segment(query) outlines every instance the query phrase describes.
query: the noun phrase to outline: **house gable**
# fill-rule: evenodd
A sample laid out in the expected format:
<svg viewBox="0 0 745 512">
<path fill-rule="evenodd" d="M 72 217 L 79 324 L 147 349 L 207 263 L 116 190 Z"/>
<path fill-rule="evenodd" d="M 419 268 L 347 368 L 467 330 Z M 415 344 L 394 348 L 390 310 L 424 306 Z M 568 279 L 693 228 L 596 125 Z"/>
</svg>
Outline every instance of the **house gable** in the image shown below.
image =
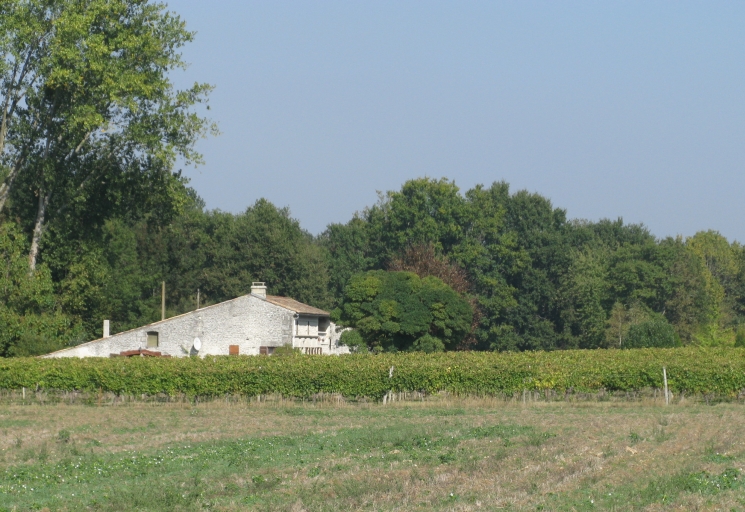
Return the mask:
<svg viewBox="0 0 745 512">
<path fill-rule="evenodd" d="M 127 331 L 48 354 L 41 357 L 106 357 L 139 350 L 156 350 L 164 355 L 173 357 L 240 354 L 259 355 L 263 346 L 265 353 L 270 353 L 270 348 L 289 344 L 309 353 L 330 353 L 332 344 L 329 313 L 286 297 L 264 296 L 253 294 L 247 295 Z M 306 330 L 299 338 L 298 322 L 305 322 Z M 321 345 L 326 347 L 323 351 Z"/>
</svg>

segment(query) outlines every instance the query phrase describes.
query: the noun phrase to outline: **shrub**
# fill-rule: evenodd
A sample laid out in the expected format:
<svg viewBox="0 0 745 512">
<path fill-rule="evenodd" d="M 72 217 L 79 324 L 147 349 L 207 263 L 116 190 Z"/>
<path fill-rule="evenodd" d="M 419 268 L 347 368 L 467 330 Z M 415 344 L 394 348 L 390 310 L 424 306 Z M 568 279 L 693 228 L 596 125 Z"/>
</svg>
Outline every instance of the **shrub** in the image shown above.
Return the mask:
<svg viewBox="0 0 745 512">
<path fill-rule="evenodd" d="M 335 313 L 335 318 L 343 324 L 355 328 L 369 347 L 376 351 L 401 351 L 426 349 L 427 351 L 454 349 L 470 331 L 473 314 L 470 304 L 440 279 L 432 276 L 422 278 L 411 272 L 392 272 L 377 270 L 364 273 L 353 277 L 345 289 L 341 306 Z M 420 348 L 414 348 L 416 342 Z"/>
<path fill-rule="evenodd" d="M 445 351 L 445 346 L 443 342 L 439 339 L 435 337 L 428 334 L 425 335 L 417 339 L 414 343 L 412 347 L 412 351 L 419 351 L 427 353 L 440 352 Z"/>
<path fill-rule="evenodd" d="M 301 351 L 300 348 L 293 348 L 291 344 L 286 344 L 281 346 L 275 347 L 272 356 L 277 357 L 293 357 L 301 355 Z"/>
<path fill-rule="evenodd" d="M 340 343 L 348 347 L 352 353 L 364 352 L 367 348 L 366 344 L 360 333 L 357 330 L 351 329 L 343 331 L 340 337 Z"/>
<path fill-rule="evenodd" d="M 738 326 L 735 337 L 735 342 L 734 346 L 740 348 L 745 348 L 745 326 Z"/>
<path fill-rule="evenodd" d="M 654 319 L 630 326 L 623 348 L 663 348 L 674 347 L 677 345 L 675 332 L 673 326 L 663 319 Z"/>
</svg>

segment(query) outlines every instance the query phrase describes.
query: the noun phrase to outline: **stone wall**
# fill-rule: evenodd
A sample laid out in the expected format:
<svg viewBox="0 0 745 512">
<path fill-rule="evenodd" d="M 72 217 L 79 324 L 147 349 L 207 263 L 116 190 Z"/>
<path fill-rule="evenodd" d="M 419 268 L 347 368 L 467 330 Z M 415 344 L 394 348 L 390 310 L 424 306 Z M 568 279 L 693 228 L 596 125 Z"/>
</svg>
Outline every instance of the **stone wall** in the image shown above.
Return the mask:
<svg viewBox="0 0 745 512">
<path fill-rule="evenodd" d="M 275 347 L 290 344 L 305 351 L 318 347 L 323 354 L 344 353 L 344 347 L 336 347 L 336 327 L 332 323 L 327 338 L 295 338 L 295 313 L 255 295 L 247 295 L 128 331 L 52 353 L 42 357 L 105 357 L 125 351 L 147 349 L 175 357 L 217 355 L 229 355 L 230 345 L 237 345 L 239 354 L 258 355 L 262 346 Z M 158 332 L 158 347 L 147 347 L 148 332 Z M 197 337 L 201 340 L 201 349 L 197 352 L 194 348 L 194 342 Z"/>
</svg>

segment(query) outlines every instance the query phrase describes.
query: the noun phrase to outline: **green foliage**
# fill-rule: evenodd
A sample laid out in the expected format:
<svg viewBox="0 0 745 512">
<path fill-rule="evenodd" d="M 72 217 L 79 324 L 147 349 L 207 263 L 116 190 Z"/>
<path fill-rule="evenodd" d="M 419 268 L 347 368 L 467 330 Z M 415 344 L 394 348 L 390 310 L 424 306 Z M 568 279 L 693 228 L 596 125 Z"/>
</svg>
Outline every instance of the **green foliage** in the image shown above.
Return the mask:
<svg viewBox="0 0 745 512">
<path fill-rule="evenodd" d="M 130 395 L 181 394 L 209 397 L 232 395 L 254 396 L 276 393 L 289 397 L 307 398 L 319 393 L 338 393 L 349 398 L 362 397 L 380 399 L 388 392 L 416 391 L 435 393 L 443 390 L 457 394 L 497 395 L 550 390 L 558 392 L 634 391 L 662 387 L 662 366 L 666 367 L 669 387 L 675 393 L 704 393 L 732 398 L 745 388 L 745 350 L 730 348 L 675 348 L 669 349 L 607 350 L 504 353 L 477 352 L 368 354 L 333 357 L 240 357 L 173 358 L 51 359 L 21 358 L 0 360 L 0 389 L 15 390 L 23 387 L 42 390 L 108 392 Z M 391 378 L 389 371 L 391 366 L 396 367 Z"/>
<path fill-rule="evenodd" d="M 469 332 L 473 313 L 468 302 L 437 278 L 433 277 L 420 278 L 414 273 L 404 272 L 370 271 L 353 277 L 345 289 L 339 316 L 340 323 L 356 328 L 369 347 L 375 350 L 397 351 L 402 350 L 422 350 L 428 352 L 454 348 Z"/>
<path fill-rule="evenodd" d="M 321 308 L 329 307 L 328 276 L 324 252 L 290 215 L 287 208 L 279 208 L 262 198 L 238 215 L 217 211 L 205 211 L 196 202 L 187 213 L 165 228 L 143 226 L 138 245 L 150 273 L 158 276 L 167 283 L 168 302 L 179 312 L 191 310 L 196 306 L 196 290 L 200 289 L 202 304 L 221 302 L 250 292 L 251 281 L 265 281 L 271 294 L 288 296 Z M 150 280 L 149 287 L 158 286 L 158 280 Z"/>
<path fill-rule="evenodd" d="M 479 185 L 463 194 L 451 180 L 422 178 L 406 182 L 399 191 L 383 193 L 379 202 L 345 225 L 331 225 L 322 238 L 329 255 L 330 280 L 337 295 L 343 281 L 364 270 L 393 269 L 413 270 L 399 265 L 415 248 L 428 247 L 433 251 L 432 258 L 465 269 L 468 293 L 478 309 L 470 348 L 505 351 L 524 350 L 610 347 L 622 345 L 631 325 L 662 316 L 671 324 L 680 343 L 704 346 L 731 346 L 734 342 L 735 326 L 745 318 L 745 249 L 714 232 L 701 232 L 690 238 L 656 240 L 643 225 L 626 225 L 622 220 L 568 221 L 564 210 L 556 208 L 545 197 L 524 191 L 510 193 L 508 184 L 502 182 L 486 187 Z"/>
<path fill-rule="evenodd" d="M 634 325 L 647 321 L 653 316 L 648 309 L 639 303 L 634 303 L 627 307 L 617 301 L 611 309 L 606 325 L 605 338 L 605 342 L 603 346 L 607 348 L 622 348 L 628 336 L 629 329 Z"/>
<path fill-rule="evenodd" d="M 745 326 L 738 326 L 736 333 L 735 342 L 734 346 L 738 348 L 745 348 Z"/>
<path fill-rule="evenodd" d="M 273 357 L 296 357 L 301 355 L 301 350 L 298 348 L 293 348 L 291 345 L 287 344 L 274 348 Z"/>
<path fill-rule="evenodd" d="M 42 354 L 62 348 L 80 335 L 79 329 L 71 317 L 62 313 L 57 307 L 50 272 L 46 267 L 42 266 L 33 274 L 29 274 L 28 259 L 25 253 L 26 245 L 24 238 L 12 223 L 0 224 L 0 356 L 26 356 Z"/>
<path fill-rule="evenodd" d="M 415 340 L 412 346 L 412 351 L 418 351 L 426 353 L 441 352 L 445 351 L 445 346 L 443 342 L 439 339 L 429 334 L 426 334 L 421 337 Z"/>
<path fill-rule="evenodd" d="M 179 175 L 171 173 L 178 157 L 189 163 L 202 161 L 193 145 L 215 127 L 192 110 L 195 105 L 204 102 L 211 86 L 199 83 L 186 90 L 175 90 L 170 79 L 172 70 L 185 67 L 179 50 L 194 37 L 182 21 L 159 4 L 147 1 L 109 0 L 72 1 L 14 0 L 4 3 L 0 15 L 0 76 L 2 80 L 3 128 L 0 132 L 0 165 L 3 177 L 0 207 L 2 214 L 9 198 L 10 211 L 32 235 L 29 255 L 32 269 L 36 264 L 45 232 L 53 225 L 65 231 L 73 227 L 87 234 L 94 232 L 112 215 L 133 216 L 154 210 L 173 215 L 185 202 L 179 188 Z"/>
<path fill-rule="evenodd" d="M 367 345 L 364 340 L 361 334 L 357 330 L 353 329 L 348 329 L 341 333 L 339 343 L 350 348 L 350 352 L 355 353 L 362 352 L 367 350 Z"/>
<path fill-rule="evenodd" d="M 627 338 L 621 348 L 651 348 L 655 347 L 659 348 L 672 347 L 678 345 L 674 328 L 663 318 L 657 318 L 633 325 L 629 328 Z"/>
</svg>

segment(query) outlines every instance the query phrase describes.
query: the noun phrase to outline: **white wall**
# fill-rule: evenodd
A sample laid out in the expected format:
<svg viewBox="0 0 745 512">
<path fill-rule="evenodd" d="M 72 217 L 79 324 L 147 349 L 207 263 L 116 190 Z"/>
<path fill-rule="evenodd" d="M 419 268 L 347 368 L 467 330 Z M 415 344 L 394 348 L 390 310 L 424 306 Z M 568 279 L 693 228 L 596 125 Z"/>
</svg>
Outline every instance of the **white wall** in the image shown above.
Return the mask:
<svg viewBox="0 0 745 512">
<path fill-rule="evenodd" d="M 125 351 L 141 349 L 147 349 L 147 332 L 158 332 L 159 346 L 150 350 L 175 357 L 184 357 L 190 355 L 229 355 L 229 345 L 239 345 L 239 354 L 258 355 L 261 346 L 275 347 L 290 344 L 305 351 L 310 348 L 320 347 L 323 354 L 345 353 L 345 347 L 335 347 L 339 336 L 332 322 L 325 338 L 295 336 L 295 313 L 253 295 L 248 295 L 128 331 L 48 354 L 42 357 L 105 357 Z M 201 348 L 198 353 L 192 348 L 196 336 L 201 339 Z M 317 332 L 317 317 L 315 323 Z"/>
<path fill-rule="evenodd" d="M 293 318 L 292 312 L 251 295 L 248 295 L 128 331 L 52 353 L 43 357 L 105 357 L 125 351 L 147 348 L 147 332 L 158 332 L 159 347 L 149 349 L 176 357 L 182 357 L 198 353 L 193 348 L 194 338 L 199 337 L 202 345 L 198 355 L 229 355 L 229 345 L 238 345 L 241 354 L 259 354 L 259 346 L 278 346 L 292 341 L 291 329 Z"/>
</svg>

